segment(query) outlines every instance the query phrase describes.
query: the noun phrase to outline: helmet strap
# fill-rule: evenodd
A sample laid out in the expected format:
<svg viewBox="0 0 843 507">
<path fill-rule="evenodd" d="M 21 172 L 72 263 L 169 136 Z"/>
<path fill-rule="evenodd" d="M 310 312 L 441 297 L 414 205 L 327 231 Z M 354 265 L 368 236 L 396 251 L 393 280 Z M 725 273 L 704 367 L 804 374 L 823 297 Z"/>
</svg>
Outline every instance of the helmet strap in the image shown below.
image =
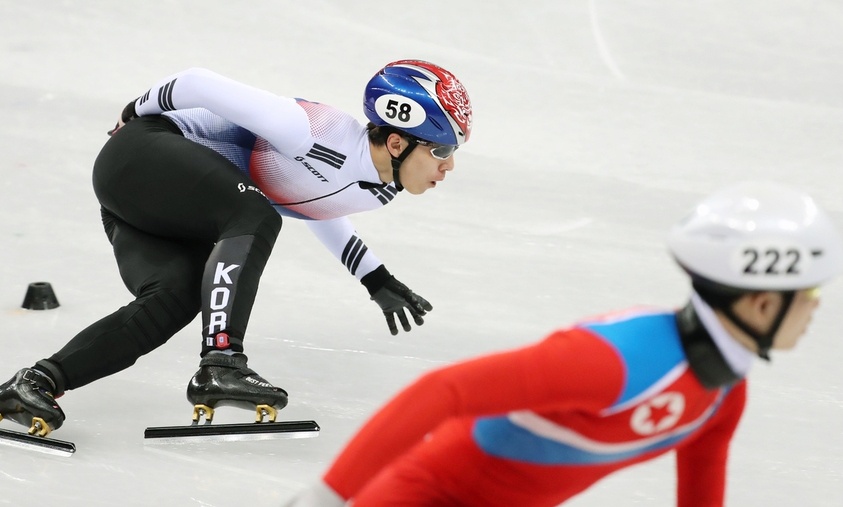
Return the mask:
<svg viewBox="0 0 843 507">
<path fill-rule="evenodd" d="M 396 188 L 400 193 L 404 188 L 400 181 L 399 170 L 401 165 L 417 145 L 417 143 L 408 139 L 408 146 L 396 157 L 390 154 L 393 173 L 393 181 L 395 184 Z"/>
<path fill-rule="evenodd" d="M 770 360 L 769 352 L 772 347 L 774 338 L 778 331 L 784 318 L 791 307 L 795 295 L 795 291 L 781 291 L 783 299 L 782 304 L 769 330 L 765 333 L 760 333 L 753 329 L 748 324 L 735 314 L 732 309 L 732 305 L 722 305 L 720 308 L 729 319 L 745 333 L 751 337 L 756 343 L 758 347 L 758 356 L 769 362 Z"/>
<path fill-rule="evenodd" d="M 708 389 L 714 389 L 735 384 L 741 377 L 735 373 L 716 344 L 697 313 L 693 303 L 689 302 L 686 306 L 676 313 L 676 321 L 683 348 L 690 368 L 702 385 Z"/>
</svg>

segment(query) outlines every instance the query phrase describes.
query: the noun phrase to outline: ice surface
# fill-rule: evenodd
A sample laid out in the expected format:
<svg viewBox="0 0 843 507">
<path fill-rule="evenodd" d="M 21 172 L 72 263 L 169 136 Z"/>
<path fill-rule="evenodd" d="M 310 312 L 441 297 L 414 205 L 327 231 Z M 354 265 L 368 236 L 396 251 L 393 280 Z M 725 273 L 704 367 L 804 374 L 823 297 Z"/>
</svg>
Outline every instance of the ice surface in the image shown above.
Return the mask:
<svg viewBox="0 0 843 507">
<path fill-rule="evenodd" d="M 808 191 L 843 225 L 843 93 L 843 9 L 838 2 L 770 0 L 683 2 L 524 1 L 516 3 L 432 0 L 411 6 L 372 1 L 253 2 L 161 1 L 0 2 L 0 152 L 3 156 L 0 189 L 2 380 L 59 348 L 80 329 L 129 300 L 117 273 L 90 184 L 91 165 L 122 107 L 159 78 L 191 66 L 203 66 L 276 93 L 325 102 L 360 115 L 363 83 L 384 63 L 401 58 L 431 59 L 456 73 L 469 90 L 476 114 L 472 141 L 457 153 L 458 166 L 442 186 L 420 197 L 404 196 L 385 210 L 355 217 L 358 232 L 399 278 L 435 304 L 424 327 L 391 338 L 376 306 L 301 224 L 288 219 L 265 274 L 246 340 L 252 367 L 292 393 L 285 419 L 316 419 L 323 429 L 318 439 L 169 446 L 143 445 L 143 428 L 187 423 L 191 413 L 183 391 L 198 362 L 198 323 L 193 324 L 130 369 L 61 398 L 68 420 L 55 437 L 76 442 L 78 454 L 66 459 L 0 446 L 0 505 L 125 506 L 189 506 L 278 505 L 299 488 L 318 477 L 349 436 L 389 396 L 420 373 L 455 360 L 531 342 L 581 316 L 639 304 L 675 306 L 686 301 L 686 282 L 662 246 L 666 229 L 703 195 L 738 179 L 772 178 Z M 734 443 L 727 498 L 730 505 L 835 506 L 843 504 L 843 350 L 836 321 L 843 299 L 841 284 L 830 285 L 806 341 L 795 351 L 753 368 L 750 403 Z M 674 501 L 673 460 L 668 457 L 616 474 L 568 504 L 572 506 L 671 505 Z M 19 308 L 29 282 L 51 281 L 62 306 L 54 311 L 28 312 Z M 220 409 L 219 422 L 241 422 L 249 414 Z"/>
</svg>

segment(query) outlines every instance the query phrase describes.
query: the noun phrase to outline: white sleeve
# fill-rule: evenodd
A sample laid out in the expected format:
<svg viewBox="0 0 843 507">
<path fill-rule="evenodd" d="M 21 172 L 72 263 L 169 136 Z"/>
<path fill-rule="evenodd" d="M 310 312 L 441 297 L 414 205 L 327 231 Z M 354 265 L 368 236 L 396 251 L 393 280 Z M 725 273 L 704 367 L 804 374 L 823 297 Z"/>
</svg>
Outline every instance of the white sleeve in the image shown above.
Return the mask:
<svg viewBox="0 0 843 507">
<path fill-rule="evenodd" d="M 310 139 L 310 127 L 307 115 L 294 99 L 277 95 L 233 80 L 206 69 L 192 68 L 162 79 L 135 102 L 136 115 L 141 116 L 155 114 L 178 109 L 203 108 L 236 124 L 267 140 L 280 152 L 291 152 Z"/>
<path fill-rule="evenodd" d="M 326 248 L 331 251 L 334 256 L 341 261 L 351 274 L 359 280 L 382 264 L 380 260 L 374 255 L 358 236 L 350 220 L 346 216 L 334 219 L 326 220 L 308 220 L 304 222 Z"/>
</svg>

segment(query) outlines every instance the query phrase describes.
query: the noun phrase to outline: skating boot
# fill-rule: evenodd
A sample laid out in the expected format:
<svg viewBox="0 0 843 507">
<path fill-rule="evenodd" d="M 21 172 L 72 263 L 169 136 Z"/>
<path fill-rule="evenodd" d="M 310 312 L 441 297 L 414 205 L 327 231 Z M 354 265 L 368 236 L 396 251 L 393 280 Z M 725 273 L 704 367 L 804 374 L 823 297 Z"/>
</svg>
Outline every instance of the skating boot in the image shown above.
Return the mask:
<svg viewBox="0 0 843 507">
<path fill-rule="evenodd" d="M 231 356 L 221 353 L 213 352 L 206 355 L 200 362 L 199 369 L 190 381 L 187 388 L 187 400 L 194 405 L 193 421 L 196 425 L 204 415 L 206 424 L 211 422 L 215 408 L 221 406 L 233 406 L 252 410 L 256 410 L 256 422 L 263 422 L 265 416 L 270 422 L 274 422 L 278 411 L 287 405 L 287 392 L 272 385 L 254 371 L 247 367 L 247 356 L 240 353 Z"/>
<path fill-rule="evenodd" d="M 56 388 L 52 380 L 30 368 L 24 368 L 17 372 L 13 378 L 0 386 L 0 419 L 7 418 L 25 426 L 29 426 L 29 434 L 40 436 L 47 436 L 51 431 L 59 428 L 65 420 L 65 415 L 54 399 Z"/>
</svg>

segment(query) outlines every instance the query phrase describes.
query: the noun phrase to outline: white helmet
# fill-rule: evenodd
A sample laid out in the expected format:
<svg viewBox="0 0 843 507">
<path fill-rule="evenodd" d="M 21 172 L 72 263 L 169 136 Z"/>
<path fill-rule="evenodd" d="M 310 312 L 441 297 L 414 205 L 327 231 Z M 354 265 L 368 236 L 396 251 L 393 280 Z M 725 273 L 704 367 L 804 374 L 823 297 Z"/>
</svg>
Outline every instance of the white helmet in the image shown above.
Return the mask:
<svg viewBox="0 0 843 507">
<path fill-rule="evenodd" d="M 831 219 L 818 207 L 810 196 L 773 182 L 744 182 L 726 188 L 710 196 L 698 204 L 692 213 L 672 228 L 668 241 L 670 251 L 679 264 L 693 277 L 700 277 L 724 286 L 747 290 L 793 291 L 814 287 L 828 281 L 840 272 L 843 265 L 843 242 Z"/>
</svg>

